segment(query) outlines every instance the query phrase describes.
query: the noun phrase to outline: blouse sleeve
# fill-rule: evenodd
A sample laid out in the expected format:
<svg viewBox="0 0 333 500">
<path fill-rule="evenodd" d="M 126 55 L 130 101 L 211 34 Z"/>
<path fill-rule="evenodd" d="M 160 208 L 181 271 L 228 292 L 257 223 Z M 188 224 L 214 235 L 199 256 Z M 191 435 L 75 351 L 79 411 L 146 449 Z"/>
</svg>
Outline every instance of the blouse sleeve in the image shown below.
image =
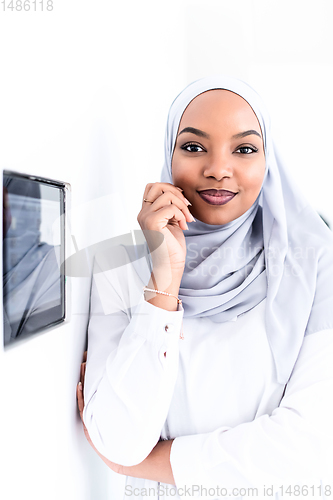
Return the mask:
<svg viewBox="0 0 333 500">
<path fill-rule="evenodd" d="M 129 309 L 120 294 L 117 284 L 122 278 L 120 272 L 111 274 L 112 280 L 104 273 L 94 274 L 91 296 L 91 309 L 88 330 L 88 350 L 84 390 L 85 404 L 83 418 L 91 439 L 98 451 L 114 463 L 130 466 L 142 462 L 157 443 L 166 418 L 173 392 L 178 370 L 178 344 L 183 314 L 183 309 L 173 312 L 156 307 L 144 300 L 143 292 L 136 306 Z M 123 279 L 126 284 L 125 273 Z"/>
<path fill-rule="evenodd" d="M 250 422 L 241 424 L 234 427 L 221 427 L 210 433 L 178 437 L 172 443 L 170 459 L 177 488 L 192 487 L 194 492 L 197 486 L 210 487 L 219 485 L 230 490 L 236 487 L 259 487 L 303 484 L 317 487 L 323 478 L 333 484 L 333 426 L 332 422 L 333 408 L 333 329 L 321 331 L 305 337 L 300 353 L 280 404 L 270 415 L 263 415 Z"/>
</svg>

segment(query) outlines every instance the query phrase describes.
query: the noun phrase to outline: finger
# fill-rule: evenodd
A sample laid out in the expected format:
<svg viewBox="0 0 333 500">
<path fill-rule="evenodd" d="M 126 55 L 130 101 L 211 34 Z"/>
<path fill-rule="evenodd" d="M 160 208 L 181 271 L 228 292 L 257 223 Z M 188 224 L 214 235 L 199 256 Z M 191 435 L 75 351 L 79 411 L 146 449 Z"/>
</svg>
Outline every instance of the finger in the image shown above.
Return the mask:
<svg viewBox="0 0 333 500">
<path fill-rule="evenodd" d="M 182 194 L 181 189 L 169 183 L 154 183 L 152 184 L 147 184 L 144 194 L 143 198 L 153 202 L 161 195 L 166 192 L 171 192 L 186 204 L 190 204 Z M 143 201 L 143 206 L 150 205 Z"/>
<path fill-rule="evenodd" d="M 161 224 L 160 229 L 165 228 L 169 224 L 173 225 L 178 224 L 182 230 L 187 230 L 188 228 L 186 221 L 184 213 L 173 204 L 165 206 L 152 215 L 158 216 L 158 223 Z"/>
<path fill-rule="evenodd" d="M 173 193 L 169 191 L 167 191 L 157 198 L 153 203 L 150 210 L 157 211 L 161 208 L 170 204 L 174 204 L 178 209 L 182 211 L 187 221 L 192 222 L 194 219 L 188 208 L 187 204 L 181 199 Z"/>
<path fill-rule="evenodd" d="M 153 185 L 153 183 L 148 183 L 145 188 L 143 198 L 147 198 L 148 193 Z"/>
<path fill-rule="evenodd" d="M 154 183 L 147 192 L 145 198 L 151 200 L 149 201 L 154 201 L 165 192 L 171 192 L 181 200 L 187 205 L 190 203 L 184 196 L 181 189 L 169 183 Z"/>
<path fill-rule="evenodd" d="M 86 362 L 87 360 L 87 349 L 83 354 L 83 362 Z"/>
<path fill-rule="evenodd" d="M 77 397 L 78 407 L 81 419 L 82 421 L 83 419 L 84 399 L 83 392 L 82 383 L 81 385 L 80 381 L 77 385 Z"/>
<path fill-rule="evenodd" d="M 86 363 L 81 363 L 80 370 L 80 382 L 81 382 L 83 386 L 84 384 L 85 371 Z"/>
<path fill-rule="evenodd" d="M 83 417 L 84 403 L 83 388 L 81 383 L 79 382 L 77 385 L 77 398 L 79 414 L 82 422 L 83 426 L 84 433 L 87 439 L 91 444 L 94 447 L 92 443 L 87 429 L 84 422 Z"/>
</svg>

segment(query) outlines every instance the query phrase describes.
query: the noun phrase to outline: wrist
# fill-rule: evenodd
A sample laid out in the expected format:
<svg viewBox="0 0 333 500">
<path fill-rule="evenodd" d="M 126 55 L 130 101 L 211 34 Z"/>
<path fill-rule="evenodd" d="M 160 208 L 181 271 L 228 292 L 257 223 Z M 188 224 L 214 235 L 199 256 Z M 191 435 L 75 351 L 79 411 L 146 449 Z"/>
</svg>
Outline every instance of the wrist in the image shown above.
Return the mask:
<svg viewBox="0 0 333 500">
<path fill-rule="evenodd" d="M 167 282 L 163 279 L 159 279 L 153 272 L 147 286 L 148 290 L 144 291 L 145 300 L 153 305 L 169 311 L 177 311 L 180 303 L 182 303 L 178 297 L 179 293 L 179 287 L 180 281 L 172 280 Z"/>
<path fill-rule="evenodd" d="M 182 300 L 176 295 L 172 293 L 158 290 L 159 289 L 153 289 L 146 286 L 143 288 L 145 295 L 146 293 L 150 294 L 154 294 L 152 296 L 154 299 L 157 294 L 157 296 L 168 297 L 175 299 L 177 302 L 177 308 L 178 310 L 178 306 L 182 304 Z"/>
<path fill-rule="evenodd" d="M 154 306 L 169 311 L 178 311 L 181 301 L 176 294 L 171 293 L 167 292 L 163 292 L 157 289 L 150 289 L 150 287 L 146 287 L 150 290 L 144 290 L 144 296 L 145 300 Z"/>
<path fill-rule="evenodd" d="M 154 266 L 152 271 L 151 276 L 150 282 L 152 282 L 155 288 L 172 293 L 171 289 L 175 290 L 177 295 L 179 290 L 184 270 L 184 267 L 179 268 L 175 269 L 169 268 L 165 266 L 163 267 L 158 267 Z"/>
</svg>

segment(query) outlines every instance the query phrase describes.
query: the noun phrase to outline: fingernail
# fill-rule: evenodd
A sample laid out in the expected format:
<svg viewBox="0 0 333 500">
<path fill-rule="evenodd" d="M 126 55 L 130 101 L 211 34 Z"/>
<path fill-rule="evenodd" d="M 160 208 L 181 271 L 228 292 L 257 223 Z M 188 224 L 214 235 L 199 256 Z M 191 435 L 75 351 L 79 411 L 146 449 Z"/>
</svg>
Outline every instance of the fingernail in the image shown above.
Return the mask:
<svg viewBox="0 0 333 500">
<path fill-rule="evenodd" d="M 183 191 L 184 190 L 180 188 L 176 186 L 178 190 L 179 189 L 182 193 Z"/>
<path fill-rule="evenodd" d="M 191 213 L 192 222 L 195 222 L 196 221 L 192 214 Z"/>
<path fill-rule="evenodd" d="M 189 229 L 187 223 L 185 223 L 187 231 Z"/>
<path fill-rule="evenodd" d="M 193 206 L 192 205 L 189 200 L 188 201 L 185 197 L 186 204 L 189 206 Z"/>
<path fill-rule="evenodd" d="M 80 390 L 82 390 L 82 385 L 81 380 L 78 384 Z"/>
</svg>

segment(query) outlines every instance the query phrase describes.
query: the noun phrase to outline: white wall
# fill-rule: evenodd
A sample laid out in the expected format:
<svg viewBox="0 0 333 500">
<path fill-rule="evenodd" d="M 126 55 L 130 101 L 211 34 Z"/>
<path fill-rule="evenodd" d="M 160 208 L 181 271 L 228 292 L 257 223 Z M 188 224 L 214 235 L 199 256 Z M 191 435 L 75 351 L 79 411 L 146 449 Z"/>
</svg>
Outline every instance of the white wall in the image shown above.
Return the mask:
<svg viewBox="0 0 333 500">
<path fill-rule="evenodd" d="M 80 248 L 136 227 L 136 215 L 140 207 L 144 187 L 147 182 L 157 181 L 163 160 L 163 136 L 168 107 L 178 92 L 191 80 L 213 73 L 222 72 L 245 78 L 260 92 L 271 112 L 273 126 L 283 153 L 302 188 L 309 196 L 314 206 L 333 224 L 333 212 L 330 200 L 332 113 L 332 35 L 328 21 L 333 17 L 331 0 L 313 2 L 297 0 L 169 0 L 163 3 L 154 1 L 54 0 L 54 10 L 50 12 L 0 12 L 0 65 L 1 69 L 0 106 L 1 167 L 69 182 L 72 186 L 72 207 L 71 230 Z M 119 498 L 112 488 L 116 480 L 85 442 L 76 408 L 75 391 L 85 339 L 88 306 L 89 278 L 71 278 L 71 316 L 69 322 L 5 352 L 0 351 L 1 389 L 1 448 L 3 460 L 0 497 L 6 500 L 81 500 Z"/>
<path fill-rule="evenodd" d="M 146 181 L 142 173 L 149 167 L 156 180 L 163 157 L 163 137 L 167 107 L 174 94 L 185 84 L 182 66 L 182 37 L 172 38 L 170 30 L 179 31 L 178 21 L 173 21 L 170 7 L 177 8 L 175 1 L 161 7 L 152 2 L 66 1 L 54 0 L 54 12 L 1 12 L 0 20 L 1 74 L 0 109 L 1 167 L 69 182 L 72 187 L 71 233 L 75 236 L 79 249 L 111 236 L 127 232 L 131 224 L 124 213 L 134 197 L 140 199 Z M 71 316 L 69 322 L 1 353 L 1 435 L 2 477 L 0 483 L 0 498 L 7 500 L 75 500 L 116 498 L 105 479 L 113 475 L 85 441 L 76 407 L 76 384 L 79 378 L 79 368 L 85 345 L 90 280 L 86 278 L 71 278 Z"/>
<path fill-rule="evenodd" d="M 330 152 L 333 130 L 332 122 L 333 108 L 333 60 L 332 56 L 333 38 L 332 22 L 333 4 L 330 0 L 319 0 L 315 2 L 307 0 L 209 0 L 205 1 L 189 0 L 185 3 L 187 13 L 184 19 L 186 38 L 186 78 L 189 82 L 208 74 L 225 73 L 239 77 L 251 84 L 263 98 L 270 113 L 275 139 L 284 159 L 304 193 L 315 209 L 327 218 L 333 227 L 333 211 L 331 189 L 333 162 Z"/>
</svg>

